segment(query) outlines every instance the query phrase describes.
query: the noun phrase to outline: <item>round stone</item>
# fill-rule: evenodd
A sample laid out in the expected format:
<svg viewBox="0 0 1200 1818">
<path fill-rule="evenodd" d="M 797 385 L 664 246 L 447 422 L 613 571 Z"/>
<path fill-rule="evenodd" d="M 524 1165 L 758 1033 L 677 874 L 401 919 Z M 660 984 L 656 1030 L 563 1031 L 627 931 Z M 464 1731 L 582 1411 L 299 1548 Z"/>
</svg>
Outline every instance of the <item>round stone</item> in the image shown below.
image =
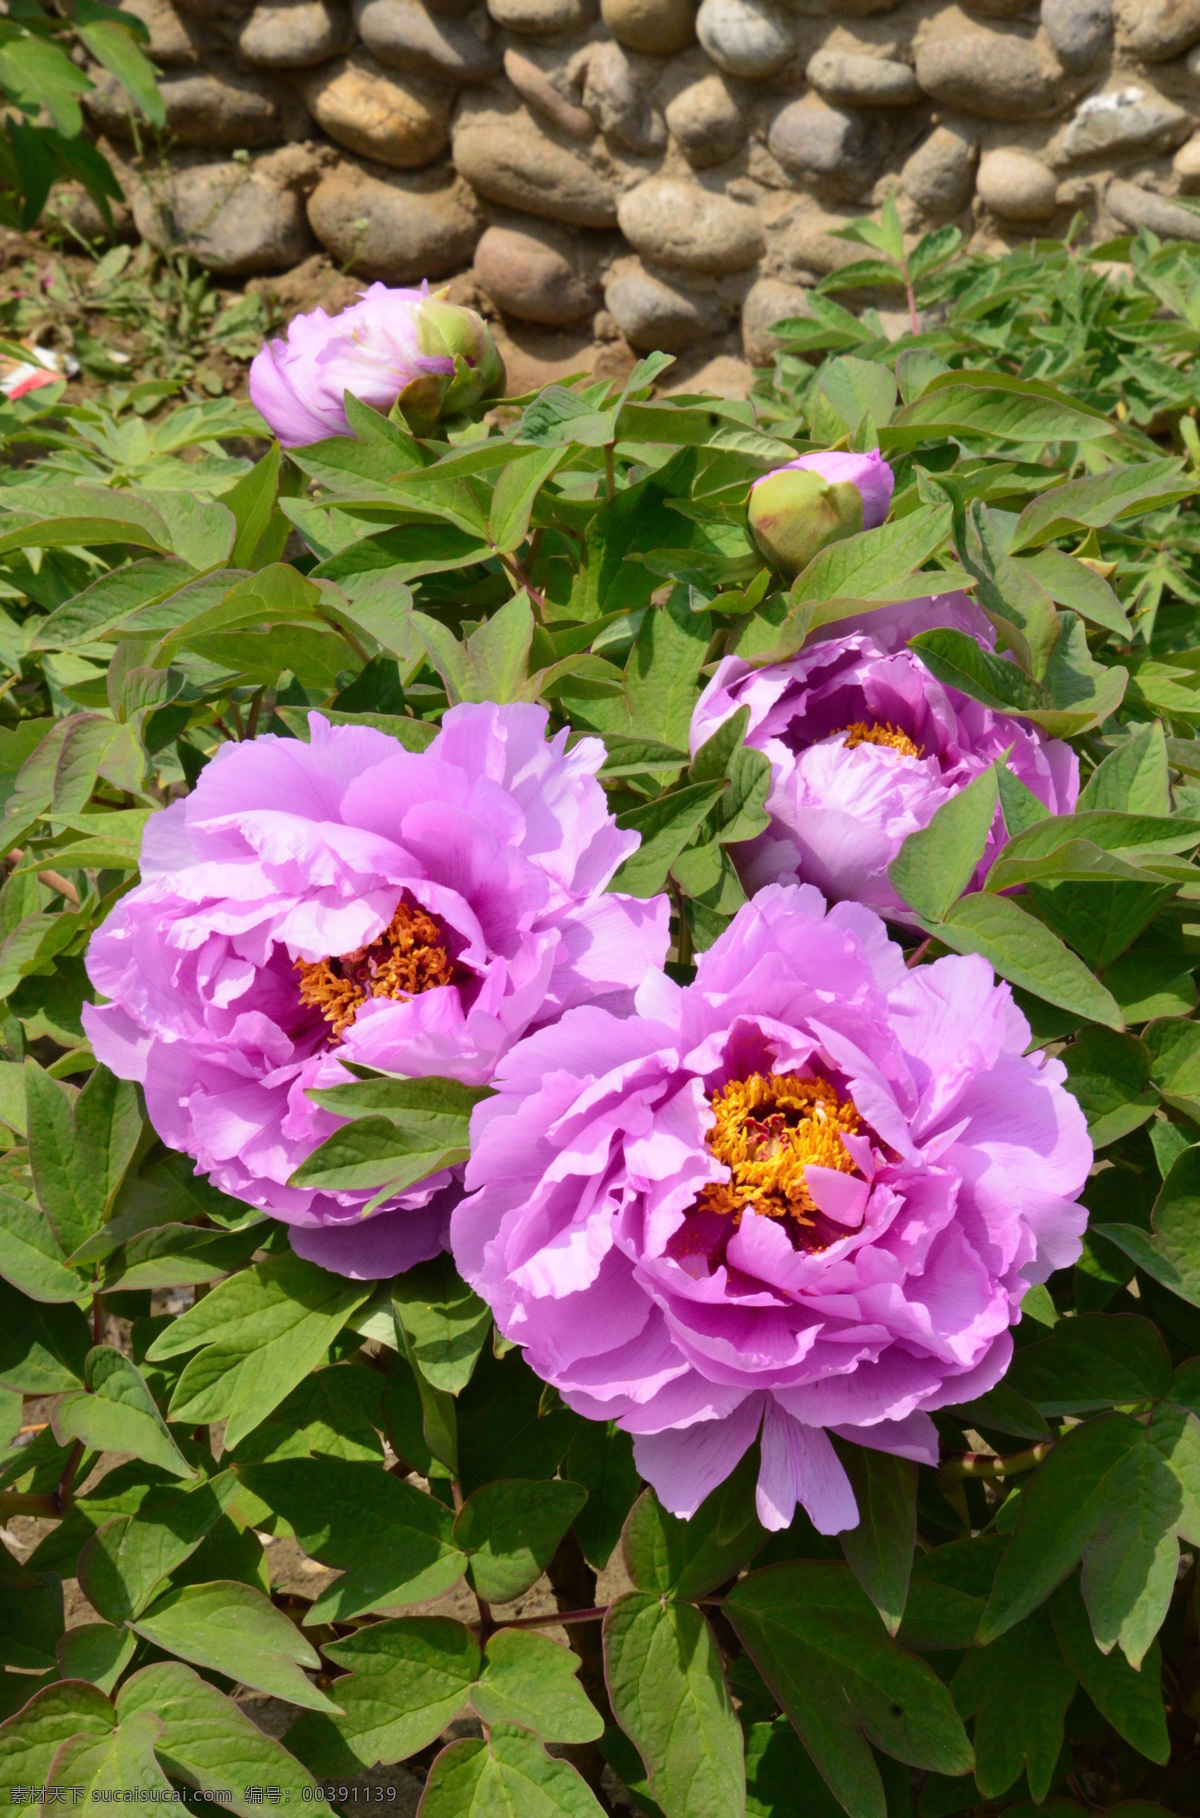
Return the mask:
<svg viewBox="0 0 1200 1818">
<path fill-rule="evenodd" d="M 591 47 L 582 99 L 584 107 L 609 142 L 636 155 L 650 155 L 662 150 L 666 141 L 666 130 L 661 114 L 651 107 L 635 76 L 622 47 L 613 40 Z"/>
<path fill-rule="evenodd" d="M 784 107 L 775 117 L 768 138 L 768 149 L 784 168 L 798 175 L 824 177 L 858 185 L 869 180 L 875 171 L 879 155 L 878 132 L 873 120 L 861 114 L 831 107 L 815 95 L 809 95 Z"/>
<path fill-rule="evenodd" d="M 1107 210 L 1122 226 L 1136 230 L 1144 226 L 1164 239 L 1200 240 L 1200 215 L 1155 193 L 1123 180 L 1112 180 L 1105 193 L 1104 202 Z"/>
<path fill-rule="evenodd" d="M 959 213 L 967 206 L 973 192 L 977 148 L 973 140 L 954 128 L 939 125 L 906 161 L 901 172 L 901 186 L 910 199 L 930 215 L 947 216 Z"/>
<path fill-rule="evenodd" d="M 196 67 L 203 59 L 206 47 L 201 33 L 194 22 L 181 17 L 168 0 L 125 0 L 120 10 L 142 21 L 149 34 L 149 42 L 143 45 L 144 52 L 157 64 L 164 67 Z"/>
<path fill-rule="evenodd" d="M 253 165 L 230 161 L 176 170 L 167 177 L 165 189 L 138 187 L 133 196 L 134 219 L 140 235 L 152 245 L 185 251 L 206 269 L 226 278 L 242 278 L 281 272 L 295 266 L 314 249 L 302 199 L 295 189 L 271 180 L 270 174 Z"/>
<path fill-rule="evenodd" d="M 568 235 L 531 225 L 525 229 L 494 225 L 487 229 L 476 248 L 473 271 L 478 284 L 502 310 L 523 320 L 548 326 L 564 326 L 577 322 L 595 310 L 598 288 L 579 273 L 571 259 L 575 249 Z"/>
<path fill-rule="evenodd" d="M 1113 24 L 1113 0 L 1042 0 L 1040 12 L 1041 22 L 1060 61 L 1066 69 L 1073 71 L 1087 69 L 1105 50 L 1112 36 Z"/>
<path fill-rule="evenodd" d="M 713 62 L 728 74 L 753 79 L 770 77 L 785 67 L 795 53 L 794 36 L 785 16 L 760 0 L 703 0 L 696 21 L 697 36 Z"/>
<path fill-rule="evenodd" d="M 810 59 L 806 71 L 807 80 L 827 101 L 836 105 L 901 106 L 913 104 L 921 99 L 921 90 L 913 70 L 908 64 L 879 57 L 821 49 Z"/>
<path fill-rule="evenodd" d="M 613 186 L 580 156 L 544 137 L 527 117 L 463 107 L 453 128 L 453 157 L 456 168 L 480 195 L 500 204 L 540 217 L 583 227 L 606 228 L 616 226 L 617 208 Z"/>
<path fill-rule="evenodd" d="M 741 325 L 744 351 L 747 359 L 756 365 L 765 365 L 771 362 L 780 343 L 772 331 L 777 323 L 790 317 L 808 316 L 812 314 L 807 291 L 802 287 L 777 278 L 767 277 L 758 280 L 751 288 L 743 304 Z"/>
<path fill-rule="evenodd" d="M 694 38 L 696 12 L 694 0 L 601 0 L 601 13 L 605 24 L 617 40 L 630 49 L 651 55 L 671 55 L 684 49 Z"/>
<path fill-rule="evenodd" d="M 1043 62 L 1033 41 L 1011 34 L 974 30 L 947 37 L 928 40 L 917 47 L 916 74 L 920 87 L 938 102 L 992 119 L 1011 120 L 1028 118 L 1053 110 L 1059 96 L 1053 68 Z"/>
<path fill-rule="evenodd" d="M 284 69 L 301 68 L 317 65 L 347 50 L 354 37 L 348 10 L 336 0 L 269 0 L 257 6 L 238 35 L 238 50 L 245 61 L 257 67 Z"/>
<path fill-rule="evenodd" d="M 1190 194 L 1200 190 L 1200 133 L 1196 133 L 1176 153 L 1173 162 L 1173 167 L 1183 190 Z"/>
<path fill-rule="evenodd" d="M 501 59 L 499 44 L 485 44 L 467 23 L 431 15 L 420 0 L 355 0 L 355 19 L 364 45 L 384 66 L 409 69 L 462 82 L 482 80 L 499 70 Z"/>
<path fill-rule="evenodd" d="M 353 56 L 313 73 L 304 84 L 305 97 L 316 121 L 334 141 L 352 151 L 397 168 L 416 168 L 434 161 L 449 143 L 450 92 L 418 77 L 403 77 L 385 71 L 363 52 L 356 52 Z"/>
<path fill-rule="evenodd" d="M 977 188 L 980 198 L 994 213 L 1011 220 L 1037 222 L 1047 221 L 1054 215 L 1057 205 L 1057 184 L 1053 173 L 1035 157 L 1015 148 L 992 150 L 984 155 L 979 165 Z"/>
<path fill-rule="evenodd" d="M 569 137 L 588 142 L 596 136 L 596 123 L 586 109 L 567 100 L 558 90 L 545 72 L 531 59 L 510 46 L 504 52 L 503 65 L 505 74 L 514 88 L 533 110 Z"/>
<path fill-rule="evenodd" d="M 1159 94 L 1131 85 L 1090 96 L 1081 103 L 1063 136 L 1062 147 L 1064 155 L 1075 160 L 1139 148 L 1166 150 L 1178 145 L 1191 132 L 1192 117 L 1183 109 Z"/>
<path fill-rule="evenodd" d="M 675 282 L 648 272 L 635 260 L 624 260 L 614 267 L 605 285 L 605 303 L 621 331 L 634 347 L 648 351 L 679 352 L 724 330 L 730 319 L 713 298 L 692 294 Z"/>
<path fill-rule="evenodd" d="M 691 166 L 701 168 L 723 162 L 737 153 L 745 142 L 747 131 L 746 122 L 725 78 L 714 73 L 680 91 L 666 108 L 666 125 Z"/>
<path fill-rule="evenodd" d="M 308 202 L 308 216 L 315 235 L 336 262 L 360 274 L 392 284 L 407 284 L 442 277 L 462 269 L 469 263 L 482 227 L 469 190 L 444 171 L 405 176 L 383 170 L 370 171 L 345 163 L 321 182 Z"/>
<path fill-rule="evenodd" d="M 287 86 L 262 75 L 228 71 L 211 71 L 164 79 L 159 85 L 166 113 L 166 130 L 178 146 L 213 151 L 257 149 L 304 137 L 311 130 L 307 111 Z M 93 87 L 85 97 L 87 109 L 99 130 L 124 141 L 133 137 L 133 119 L 143 117 L 117 78 L 105 69 L 92 72 Z"/>
<path fill-rule="evenodd" d="M 555 37 L 584 28 L 594 20 L 596 10 L 593 0 L 487 0 L 488 12 L 497 24 L 515 32 L 534 37 Z"/>
<path fill-rule="evenodd" d="M 618 207 L 618 221 L 623 233 L 640 254 L 654 262 L 717 275 L 744 270 L 754 265 L 765 250 L 763 230 L 757 213 L 749 207 L 688 182 L 669 178 L 651 178 L 626 193 Z"/>
<path fill-rule="evenodd" d="M 1200 0 L 1116 0 L 1114 15 L 1117 46 L 1144 61 L 1164 61 L 1172 59 L 1200 39 Z"/>
</svg>

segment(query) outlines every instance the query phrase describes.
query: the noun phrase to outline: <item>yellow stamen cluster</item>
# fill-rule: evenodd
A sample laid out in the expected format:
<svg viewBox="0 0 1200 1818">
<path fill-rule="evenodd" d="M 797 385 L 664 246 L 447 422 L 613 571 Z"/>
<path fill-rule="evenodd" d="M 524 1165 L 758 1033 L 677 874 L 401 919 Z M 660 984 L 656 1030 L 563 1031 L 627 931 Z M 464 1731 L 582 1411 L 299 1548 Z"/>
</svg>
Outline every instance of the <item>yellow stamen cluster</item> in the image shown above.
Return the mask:
<svg viewBox="0 0 1200 1818">
<path fill-rule="evenodd" d="M 837 1091 L 826 1080 L 789 1075 L 753 1075 L 743 1080 L 733 1080 L 710 1097 L 716 1121 L 706 1138 L 714 1156 L 731 1169 L 731 1180 L 706 1186 L 698 1199 L 698 1209 L 731 1216 L 736 1229 L 748 1204 L 760 1215 L 791 1220 L 794 1227 L 813 1228 L 818 1210 L 806 1183 L 805 1170 L 809 1164 L 855 1174 L 857 1168 L 843 1141 L 843 1134 L 857 1134 L 863 1125 L 854 1104 L 839 1101 Z"/>
<path fill-rule="evenodd" d="M 864 721 L 855 721 L 844 727 L 846 748 L 851 748 L 864 744 L 892 748 L 904 755 L 919 758 L 924 756 L 923 748 L 919 746 L 901 730 L 890 723 L 870 724 Z"/>
<path fill-rule="evenodd" d="M 406 999 L 453 981 L 453 963 L 444 945 L 442 931 L 436 920 L 421 908 L 402 901 L 385 931 L 370 945 L 344 955 L 311 962 L 295 961 L 295 968 L 300 976 L 300 999 L 306 1007 L 317 1009 L 330 1025 L 335 1043 L 353 1022 L 360 1006 L 370 998 Z"/>
</svg>

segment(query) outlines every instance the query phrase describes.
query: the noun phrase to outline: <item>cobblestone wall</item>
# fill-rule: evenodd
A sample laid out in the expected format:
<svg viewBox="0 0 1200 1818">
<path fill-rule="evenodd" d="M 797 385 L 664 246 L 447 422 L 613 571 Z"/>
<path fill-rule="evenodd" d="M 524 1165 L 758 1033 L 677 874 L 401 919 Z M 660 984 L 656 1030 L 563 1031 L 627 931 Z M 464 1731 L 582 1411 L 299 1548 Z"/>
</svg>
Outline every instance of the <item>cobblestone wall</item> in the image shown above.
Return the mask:
<svg viewBox="0 0 1200 1818">
<path fill-rule="evenodd" d="M 1176 201 L 1200 186 L 1200 0 L 970 0 L 961 6 L 926 0 L 612 0 L 220 0 L 123 0 L 147 24 L 162 76 L 172 150 L 167 174 L 129 178 L 137 227 L 150 238 L 183 240 L 216 273 L 234 277 L 286 271 L 322 247 L 344 269 L 394 283 L 467 274 L 511 323 L 581 331 L 641 349 L 730 346 L 739 327 L 748 355 L 763 357 L 766 325 L 799 303 L 801 288 L 862 252 L 829 231 L 896 188 L 907 228 L 956 221 L 982 245 L 1059 232 L 1080 208 L 1097 239 L 1141 225 L 1200 241 L 1200 216 Z M 120 88 L 96 70 L 92 119 L 118 155 L 133 160 L 137 135 Z"/>
</svg>

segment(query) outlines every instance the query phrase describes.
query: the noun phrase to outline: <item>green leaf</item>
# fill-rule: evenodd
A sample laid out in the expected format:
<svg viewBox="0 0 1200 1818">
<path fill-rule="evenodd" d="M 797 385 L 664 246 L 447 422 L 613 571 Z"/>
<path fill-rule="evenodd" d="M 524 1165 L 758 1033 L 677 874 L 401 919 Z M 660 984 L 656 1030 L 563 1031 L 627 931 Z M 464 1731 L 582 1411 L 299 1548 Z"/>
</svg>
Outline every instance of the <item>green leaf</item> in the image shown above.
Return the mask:
<svg viewBox="0 0 1200 1818">
<path fill-rule="evenodd" d="M 601 1818 L 602 1809 L 580 1775 L 564 1760 L 551 1758 L 533 1736 L 515 1727 L 496 1725 L 485 1740 L 465 1739 L 452 1743 L 434 1759 L 421 1801 L 421 1818 Z"/>
<path fill-rule="evenodd" d="M 454 1521 L 454 1543 L 468 1555 L 468 1579 L 479 1595 L 489 1602 L 508 1603 L 529 1588 L 541 1574 L 587 1496 L 581 1485 L 555 1480 L 541 1482 L 502 1479 L 482 1486 L 465 1502 Z"/>
<path fill-rule="evenodd" d="M 1068 1432 L 1022 1490 L 1014 1535 L 1000 1565 L 979 1633 L 979 1645 L 986 1645 L 1032 1614 L 1069 1574 L 1085 1550 L 1120 1513 L 1118 1498 L 1129 1488 L 1125 1480 L 1128 1458 L 1145 1448 L 1142 1428 L 1128 1415 L 1113 1412 L 1082 1424 Z"/>
<path fill-rule="evenodd" d="M 490 539 L 497 552 L 503 554 L 516 550 L 524 540 L 528 532 L 530 517 L 539 491 L 568 453 L 564 446 L 520 455 L 500 469 L 493 493 L 489 517 Z"/>
<path fill-rule="evenodd" d="M 65 1256 L 45 1216 L 36 1202 L 20 1200 L 8 1193 L 0 1193 L 0 1274 L 22 1293 L 36 1300 L 50 1303 L 76 1301 L 88 1290 L 87 1278 L 66 1265 Z"/>
<path fill-rule="evenodd" d="M 895 1636 L 901 1624 L 908 1592 L 916 1537 L 917 1465 L 891 1454 L 843 1442 L 836 1447 L 848 1475 L 859 1510 L 859 1525 L 838 1535 L 847 1562 L 881 1616 L 889 1634 Z"/>
<path fill-rule="evenodd" d="M 730 1578 L 766 1544 L 770 1536 L 758 1521 L 754 1499 L 759 1467 L 758 1447 L 752 1447 L 724 1484 L 709 1494 L 688 1521 L 667 1513 L 652 1490 L 646 1489 L 631 1509 L 622 1538 L 625 1561 L 633 1584 L 639 1589 L 690 1601 L 701 1597 Z"/>
<path fill-rule="evenodd" d="M 605 1674 L 616 1720 L 637 1747 L 645 1765 L 651 1794 L 668 1818 L 737 1818 L 744 1810 L 745 1799 L 742 1737 L 727 1688 L 718 1645 L 701 1611 L 687 1603 L 666 1602 L 652 1593 L 635 1592 L 621 1596 L 610 1606 L 603 1624 Z"/>
<path fill-rule="evenodd" d="M 862 608 L 907 600 L 933 588 L 933 576 L 915 580 L 918 570 L 945 544 L 951 529 L 951 509 L 942 505 L 921 508 L 907 516 L 831 544 L 820 552 L 792 585 L 788 598 L 792 605 L 812 604 L 810 628 L 837 621 Z"/>
<path fill-rule="evenodd" d="M 240 1818 L 261 1818 L 263 1807 L 248 1796 L 249 1787 L 278 1786 L 285 1800 L 302 1805 L 317 1818 L 331 1818 L 331 1808 L 307 1771 L 277 1740 L 265 1733 L 236 1704 L 186 1666 L 175 1662 L 159 1662 L 143 1668 L 122 1685 L 115 1704 L 122 1720 L 142 1709 L 155 1712 L 165 1726 L 155 1752 L 171 1774 L 203 1792 L 222 1793 L 221 1809 L 238 1813 Z"/>
<path fill-rule="evenodd" d="M 0 1282 L 0 1384 L 27 1394 L 40 1395 L 75 1389 L 83 1380 L 85 1359 L 91 1345 L 90 1327 L 78 1307 L 65 1304 L 51 1305 L 30 1301 L 5 1282 Z"/>
<path fill-rule="evenodd" d="M 1114 433 L 1114 427 L 1103 414 L 1039 381 L 1013 377 L 993 369 L 982 371 L 951 371 L 934 379 L 917 400 L 905 406 L 879 438 L 885 453 L 944 437 L 965 435 L 1036 444 L 1061 441 L 1091 441 Z"/>
<path fill-rule="evenodd" d="M 965 1649 L 973 1646 L 999 1561 L 1007 1541 L 1005 1536 L 992 1535 L 941 1545 L 915 1559 L 904 1619 L 899 1634 L 904 1645 L 922 1650 Z"/>
<path fill-rule="evenodd" d="M 490 1726 L 504 1723 L 521 1725 L 547 1742 L 581 1743 L 595 1740 L 603 1733 L 604 1721 L 578 1682 L 579 1655 L 544 1634 L 513 1629 L 501 1629 L 487 1640 L 485 1670 L 470 1692 L 471 1702 L 481 1719 Z"/>
<path fill-rule="evenodd" d="M 796 1728 L 825 1780 L 852 1818 L 887 1818 L 883 1786 L 869 1743 L 912 1765 L 949 1775 L 962 1775 L 972 1767 L 971 1749 L 947 1691 L 928 1666 L 891 1640 L 871 1603 L 847 1567 L 838 1563 L 805 1561 L 774 1567 L 742 1579 L 725 1600 L 725 1611 L 767 1683 Z"/>
<path fill-rule="evenodd" d="M 321 1594 L 306 1621 L 346 1620 L 372 1608 L 427 1601 L 446 1592 L 463 1577 L 467 1558 L 454 1541 L 454 1515 L 437 1500 L 373 1464 L 339 1460 L 299 1459 L 235 1466 L 240 1481 L 289 1524 L 306 1553 L 344 1572 Z"/>
<path fill-rule="evenodd" d="M 277 442 L 273 442 L 265 455 L 222 496 L 221 502 L 234 516 L 237 525 L 236 536 L 230 558 L 232 567 L 242 569 L 250 567 L 275 513 L 280 474 L 281 450 Z"/>
<path fill-rule="evenodd" d="M 1171 1165 L 1151 1213 L 1152 1232 L 1121 1223 L 1098 1224 L 1094 1230 L 1116 1245 L 1153 1279 L 1190 1304 L 1200 1307 L 1200 1145 L 1184 1149 Z"/>
<path fill-rule="evenodd" d="M 1049 1338 L 1017 1350 L 1006 1382 L 1025 1396 L 1045 1415 L 1082 1414 L 1121 1404 L 1134 1404 L 1159 1398 L 1169 1391 L 1172 1365 L 1162 1338 L 1151 1321 L 1130 1314 L 1110 1315 L 1096 1313 L 1060 1320 Z"/>
<path fill-rule="evenodd" d="M 189 1361 L 176 1386 L 169 1411 L 170 1419 L 192 1423 L 228 1419 L 224 1443 L 233 1448 L 316 1366 L 352 1312 L 369 1298 L 372 1284 L 353 1283 L 326 1272 L 289 1253 L 252 1265 L 219 1285 L 158 1335 L 147 1356 L 154 1363 L 204 1345 L 205 1349 Z"/>
<path fill-rule="evenodd" d="M 887 874 L 903 900 L 929 921 L 942 921 L 969 884 L 983 854 L 999 800 L 995 766 L 990 766 L 962 790 L 949 796 L 925 827 L 907 835 Z"/>
<path fill-rule="evenodd" d="M 1049 594 L 1031 570 L 1008 555 L 997 521 L 982 500 L 974 499 L 962 510 L 955 510 L 956 530 L 960 559 L 977 584 L 975 596 L 1007 646 L 1014 651 L 1024 672 L 1040 678 L 1045 675 L 1049 659 L 1059 639 L 1059 623 Z"/>
<path fill-rule="evenodd" d="M 401 1760 L 432 1743 L 462 1708 L 479 1673 L 481 1662 L 478 1640 L 464 1624 L 442 1617 L 404 1617 L 363 1627 L 354 1634 L 327 1644 L 323 1652 L 348 1673 L 335 1686 L 342 1715 L 311 1712 L 301 1716 L 286 1734 L 287 1747 L 318 1775 L 346 1775 Z"/>
<path fill-rule="evenodd" d="M 1011 544 L 1013 552 L 1060 537 L 1072 530 L 1106 529 L 1123 515 L 1146 512 L 1192 495 L 1196 489 L 1196 477 L 1184 474 L 1179 460 L 1168 458 L 1125 466 L 1111 466 L 1103 472 L 1070 481 L 1034 498 L 1022 511 Z"/>
<path fill-rule="evenodd" d="M 317 1456 L 383 1462 L 383 1448 L 377 1430 L 383 1426 L 381 1403 L 383 1380 L 377 1370 L 354 1360 L 314 1370 L 235 1450 L 233 1462 L 265 1462 L 291 1457 Z"/>
<path fill-rule="evenodd" d="M 79 1439 L 96 1451 L 126 1452 L 165 1469 L 182 1478 L 196 1475 L 174 1441 L 139 1370 L 122 1353 L 105 1344 L 91 1349 L 85 1363 L 85 1391 L 70 1391 L 56 1405 L 53 1416 L 55 1434 L 63 1444 L 70 1438 Z"/>
<path fill-rule="evenodd" d="M 38 1689 L 24 1707 L 0 1726 L 0 1786 L 11 1788 L 19 1784 L 45 1786 L 57 1749 L 75 1736 L 105 1737 L 115 1725 L 116 1717 L 110 1700 L 95 1686 L 79 1681 L 67 1681 Z"/>
<path fill-rule="evenodd" d="M 572 1526 L 588 1563 L 598 1572 L 603 1571 L 621 1535 L 622 1528 L 642 1484 L 634 1462 L 631 1436 L 612 1423 L 590 1420 L 583 1423 L 571 1442 L 564 1469 L 567 1477 L 587 1489 L 587 1501 L 575 1518 Z"/>
<path fill-rule="evenodd" d="M 1102 1148 L 1124 1137 L 1148 1121 L 1158 1106 L 1158 1093 L 1150 1084 L 1151 1057 L 1144 1043 L 1133 1037 L 1102 1028 L 1086 1028 L 1062 1056 L 1067 1069 L 1067 1086 L 1084 1111 L 1094 1148 Z"/>
<path fill-rule="evenodd" d="M 844 1809 L 825 1785 L 790 1722 L 782 1716 L 771 1723 L 753 1723 L 746 1736 L 747 1818 L 843 1818 Z"/>
<path fill-rule="evenodd" d="M 154 69 L 139 47 L 131 31 L 123 23 L 102 21 L 78 24 L 78 36 L 94 58 L 116 76 L 146 118 L 160 126 L 166 125 L 166 108 L 154 76 Z"/>
<path fill-rule="evenodd" d="M 155 1756 L 155 1746 L 165 1727 L 155 1713 L 145 1710 L 134 1713 L 104 1736 L 77 1736 L 64 1743 L 56 1753 L 46 1784 L 47 1788 L 78 1789 L 82 1798 L 93 1800 L 159 1793 L 170 1795 L 172 1790 Z"/>
<path fill-rule="evenodd" d="M 1011 558 L 1013 567 L 1034 579 L 1056 604 L 1070 608 L 1085 618 L 1124 639 L 1132 637 L 1132 628 L 1118 597 L 1107 581 L 1083 562 L 1053 547 L 1046 547 L 1029 557 Z"/>
<path fill-rule="evenodd" d="M 445 1253 L 398 1276 L 392 1284 L 392 1298 L 397 1320 L 403 1325 L 413 1361 L 427 1381 L 436 1388 L 454 1396 L 467 1385 L 491 1328 L 491 1311 L 460 1278 L 449 1255 Z"/>
<path fill-rule="evenodd" d="M 1114 998 L 1075 954 L 1052 932 L 1008 898 L 984 892 L 959 898 L 943 920 L 929 928 L 945 945 L 960 953 L 980 952 L 1001 976 L 1049 1003 L 1120 1031 L 1125 1024 Z"/>
<path fill-rule="evenodd" d="M 642 843 L 622 864 L 609 887 L 645 899 L 660 892 L 674 863 L 729 785 L 725 778 L 713 782 L 687 785 L 617 816 L 617 825 L 624 831 L 636 831 Z"/>
<path fill-rule="evenodd" d="M 1171 1754 L 1163 1700 L 1161 1655 L 1157 1642 L 1150 1647 L 1139 1671 L 1133 1668 L 1117 1648 L 1104 1655 L 1096 1646 L 1085 1606 L 1075 1579 L 1063 1583 L 1050 1602 L 1050 1614 L 1063 1658 L 1100 1713 L 1129 1744 L 1151 1760 L 1165 1765 Z"/>
<path fill-rule="evenodd" d="M 989 1647 L 972 1649 L 953 1680 L 952 1690 L 957 1708 L 964 1718 L 974 1716 L 975 1777 L 982 1797 L 993 1800 L 1006 1792 L 1025 1769 L 1032 1798 L 1040 1804 L 1048 1794 L 1063 1741 L 1065 1715 L 1075 1691 L 1075 1677 L 1060 1655 L 1048 1614 L 1042 1610 L 1011 1629 Z"/>
<path fill-rule="evenodd" d="M 85 1623 L 68 1630 L 59 1641 L 56 1650 L 59 1668 L 64 1680 L 84 1680 L 109 1694 L 132 1658 L 138 1640 L 129 1629 L 105 1623 Z"/>
<path fill-rule="evenodd" d="M 319 1669 L 319 1657 L 294 1624 L 257 1589 L 232 1581 L 218 1581 L 170 1590 L 131 1625 L 144 1639 L 202 1669 L 218 1672 L 236 1681 L 310 1709 L 336 1712 L 337 1707 L 306 1678 L 302 1668 Z"/>
<path fill-rule="evenodd" d="M 154 1496 L 143 1509 L 115 1515 L 97 1527 L 79 1553 L 78 1580 L 94 1608 L 110 1622 L 120 1624 L 138 1616 L 147 1608 L 168 1578 L 194 1554 L 234 1499 L 238 1485 L 231 1473 L 226 1472 L 190 1491 Z"/>
</svg>

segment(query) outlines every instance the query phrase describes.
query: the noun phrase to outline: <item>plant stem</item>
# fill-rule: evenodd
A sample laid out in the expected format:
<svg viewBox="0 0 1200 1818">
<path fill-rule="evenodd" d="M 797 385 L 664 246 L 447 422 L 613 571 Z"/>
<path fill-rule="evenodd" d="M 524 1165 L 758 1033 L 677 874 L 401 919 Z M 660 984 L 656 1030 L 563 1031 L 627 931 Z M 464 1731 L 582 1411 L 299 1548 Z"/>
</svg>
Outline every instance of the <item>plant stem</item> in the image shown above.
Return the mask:
<svg viewBox="0 0 1200 1818">
<path fill-rule="evenodd" d="M 84 1450 L 83 1441 L 77 1439 L 54 1492 L 49 1499 L 53 1506 L 52 1513 L 62 1516 L 71 1502 L 71 1492 L 76 1471 Z"/>
<path fill-rule="evenodd" d="M 371 658 L 360 640 L 332 612 L 322 611 L 317 614 L 341 637 L 360 659 L 365 667 Z"/>
<path fill-rule="evenodd" d="M 92 1309 L 92 1324 L 93 1344 L 98 1346 L 104 1343 L 105 1319 L 102 1298 L 99 1292 L 93 1294 Z"/>
<path fill-rule="evenodd" d="M 58 1505 L 56 1494 L 40 1494 L 6 1491 L 0 1493 L 0 1523 L 18 1515 L 39 1518 L 57 1518 L 64 1512 Z"/>
<path fill-rule="evenodd" d="M 999 1480 L 1034 1470 L 1048 1455 L 1056 1443 L 1053 1439 L 1036 1443 L 1024 1451 L 1005 1456 L 970 1452 L 946 1460 L 940 1467 L 940 1475 L 952 1479 L 973 1478 L 983 1480 Z"/>
<path fill-rule="evenodd" d="M 523 590 L 527 593 L 536 610 L 538 620 L 544 622 L 546 603 L 544 596 L 529 580 L 522 566 L 512 557 L 501 554 L 500 560 L 514 586 L 514 594 Z"/>
<path fill-rule="evenodd" d="M 908 267 L 907 258 L 900 262 L 907 298 L 910 317 L 911 330 L 914 336 L 918 335 L 920 331 L 915 300 L 915 295 Z"/>
<path fill-rule="evenodd" d="M 905 963 L 907 968 L 911 969 L 919 965 L 931 945 L 933 937 L 926 937 L 907 957 Z"/>
<path fill-rule="evenodd" d="M 586 1609 L 549 1612 L 533 1616 L 507 1619 L 502 1625 L 506 1628 L 535 1628 L 539 1627 L 565 1625 L 602 1620 L 606 1614 L 609 1606 L 599 1606 Z"/>
<path fill-rule="evenodd" d="M 614 443 L 604 444 L 605 472 L 605 488 L 607 501 L 611 502 L 615 497 L 615 478 Z"/>
</svg>

